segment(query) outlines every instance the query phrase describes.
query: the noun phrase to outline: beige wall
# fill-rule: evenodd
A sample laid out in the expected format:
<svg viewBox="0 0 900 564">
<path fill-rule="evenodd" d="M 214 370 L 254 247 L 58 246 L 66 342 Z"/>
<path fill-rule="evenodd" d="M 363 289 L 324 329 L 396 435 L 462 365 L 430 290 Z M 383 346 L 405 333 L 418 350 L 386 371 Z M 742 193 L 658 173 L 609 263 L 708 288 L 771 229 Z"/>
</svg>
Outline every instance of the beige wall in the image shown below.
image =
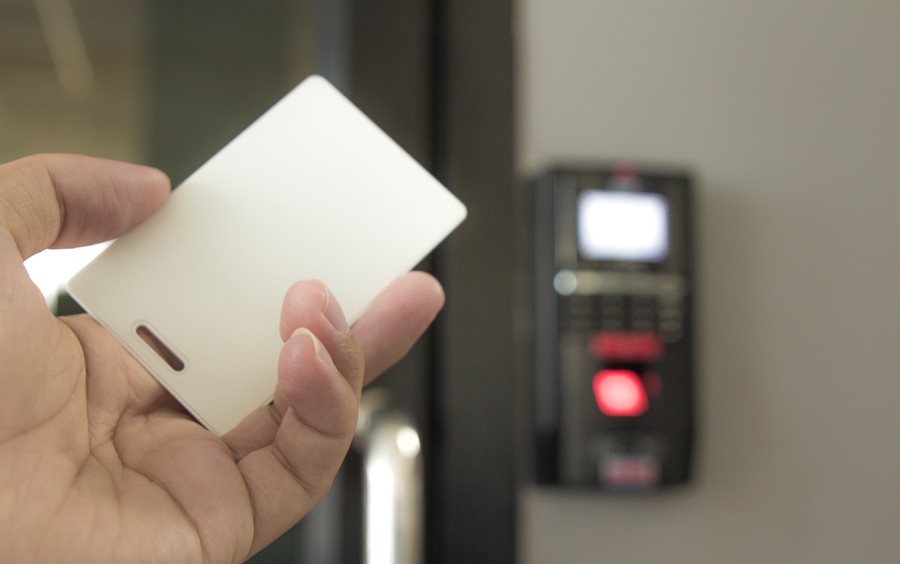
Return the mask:
<svg viewBox="0 0 900 564">
<path fill-rule="evenodd" d="M 799 0 L 747 2 L 704 0 L 637 2 L 625 0 L 519 0 L 519 167 L 523 176 L 559 158 L 627 157 L 692 165 L 699 174 L 702 403 L 697 483 L 685 491 L 644 498 L 578 496 L 530 490 L 522 493 L 521 548 L 524 563 L 653 562 L 900 562 L 900 175 L 900 2 Z"/>
</svg>

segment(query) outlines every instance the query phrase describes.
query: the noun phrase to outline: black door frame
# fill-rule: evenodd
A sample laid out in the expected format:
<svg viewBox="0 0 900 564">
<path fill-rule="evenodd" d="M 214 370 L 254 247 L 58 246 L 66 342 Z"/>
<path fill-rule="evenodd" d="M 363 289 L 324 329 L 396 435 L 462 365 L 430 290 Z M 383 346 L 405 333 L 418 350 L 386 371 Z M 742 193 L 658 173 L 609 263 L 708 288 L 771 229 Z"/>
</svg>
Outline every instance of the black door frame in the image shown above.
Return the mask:
<svg viewBox="0 0 900 564">
<path fill-rule="evenodd" d="M 431 335 L 418 352 L 381 382 L 395 394 L 404 395 L 424 422 L 428 472 L 426 562 L 512 564 L 516 555 L 516 482 L 514 426 L 517 410 L 514 404 L 516 363 L 513 324 L 516 219 L 513 138 L 514 134 L 512 0 L 346 0 L 335 12 L 347 18 L 349 34 L 342 34 L 350 48 L 328 51 L 347 53 L 344 69 L 334 77 L 345 81 L 348 94 L 366 111 L 469 206 L 469 218 L 434 255 L 431 267 L 443 283 L 449 299 Z M 433 374 L 433 380 L 423 380 L 423 374 Z"/>
</svg>

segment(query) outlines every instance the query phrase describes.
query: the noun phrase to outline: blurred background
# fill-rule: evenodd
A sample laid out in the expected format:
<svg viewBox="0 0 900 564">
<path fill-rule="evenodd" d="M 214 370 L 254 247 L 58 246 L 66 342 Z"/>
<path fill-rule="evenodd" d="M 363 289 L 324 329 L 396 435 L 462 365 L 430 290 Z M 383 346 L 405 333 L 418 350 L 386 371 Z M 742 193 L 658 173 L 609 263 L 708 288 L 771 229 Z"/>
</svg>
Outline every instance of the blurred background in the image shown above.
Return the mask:
<svg viewBox="0 0 900 564">
<path fill-rule="evenodd" d="M 424 265 L 445 283 L 449 302 L 436 325 L 405 362 L 381 380 L 378 408 L 402 414 L 421 439 L 421 561 L 505 563 L 682 562 L 895 562 L 900 556 L 900 409 L 900 379 L 893 350 L 900 335 L 900 220 L 900 64 L 900 3 L 894 0 L 800 0 L 742 3 L 687 0 L 677 3 L 610 0 L 259 0 L 0 0 L 0 161 L 38 152 L 76 152 L 161 166 L 178 183 L 307 74 L 323 73 L 469 206 L 469 219 Z M 618 159 L 689 167 L 695 174 L 697 365 L 697 424 L 693 479 L 684 486 L 636 496 L 534 486 L 529 479 L 529 408 L 528 187 L 534 175 L 561 162 L 607 162 Z M 366 447 L 354 449 L 331 499 L 256 559 L 262 562 L 362 562 L 365 557 L 362 493 Z"/>
</svg>

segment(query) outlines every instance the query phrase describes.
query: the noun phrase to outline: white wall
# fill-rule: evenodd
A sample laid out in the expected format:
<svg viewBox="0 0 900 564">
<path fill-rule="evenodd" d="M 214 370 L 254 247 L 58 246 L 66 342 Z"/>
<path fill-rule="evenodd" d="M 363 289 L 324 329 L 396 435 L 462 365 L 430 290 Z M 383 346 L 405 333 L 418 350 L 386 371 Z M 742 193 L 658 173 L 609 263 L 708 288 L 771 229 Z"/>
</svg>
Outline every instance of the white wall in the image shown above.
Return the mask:
<svg viewBox="0 0 900 564">
<path fill-rule="evenodd" d="M 522 494 L 521 551 L 524 563 L 653 562 L 900 562 L 900 95 L 900 1 L 772 0 L 758 2 L 586 0 L 520 0 L 518 8 L 519 56 L 519 166 L 523 175 L 559 158 L 626 157 L 692 165 L 699 174 L 702 401 L 697 483 L 685 491 L 646 498 L 565 495 L 531 490 Z"/>
</svg>

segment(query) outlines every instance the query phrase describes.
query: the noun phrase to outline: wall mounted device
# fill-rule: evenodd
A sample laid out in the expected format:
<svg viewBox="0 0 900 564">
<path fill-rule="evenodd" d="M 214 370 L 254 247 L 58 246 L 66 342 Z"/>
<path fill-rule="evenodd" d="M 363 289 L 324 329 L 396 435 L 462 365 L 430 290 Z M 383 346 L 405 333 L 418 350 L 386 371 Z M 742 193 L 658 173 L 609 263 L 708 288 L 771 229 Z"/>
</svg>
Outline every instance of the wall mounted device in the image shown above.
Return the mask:
<svg viewBox="0 0 900 564">
<path fill-rule="evenodd" d="M 534 183 L 533 282 L 534 340 L 534 443 L 535 477 L 538 484 L 597 487 L 617 491 L 646 491 L 689 480 L 694 416 L 694 298 L 690 175 L 683 170 L 657 170 L 627 165 L 588 168 L 556 168 L 538 177 Z"/>
</svg>

